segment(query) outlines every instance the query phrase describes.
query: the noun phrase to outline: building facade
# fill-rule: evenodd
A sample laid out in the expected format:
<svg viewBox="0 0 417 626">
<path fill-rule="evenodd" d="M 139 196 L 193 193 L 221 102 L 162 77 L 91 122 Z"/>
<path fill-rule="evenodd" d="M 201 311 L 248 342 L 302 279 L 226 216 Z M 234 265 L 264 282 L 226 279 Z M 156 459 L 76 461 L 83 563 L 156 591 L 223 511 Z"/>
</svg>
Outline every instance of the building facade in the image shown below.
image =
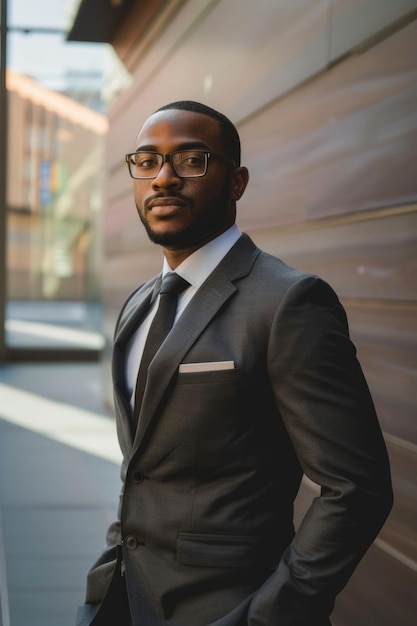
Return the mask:
<svg viewBox="0 0 417 626">
<path fill-rule="evenodd" d="M 116 19 L 103 35 L 112 43 L 133 78 L 130 88 L 119 94 L 109 112 L 109 132 L 106 150 L 106 201 L 104 231 L 104 295 L 105 329 L 110 344 L 118 309 L 129 292 L 161 269 L 161 251 L 149 242 L 136 214 L 124 154 L 133 150 L 136 134 L 146 117 L 159 106 L 178 99 L 199 100 L 227 114 L 237 126 L 243 143 L 243 162 L 250 169 L 250 183 L 238 206 L 238 224 L 262 247 L 301 269 L 320 274 L 332 284 L 347 310 L 352 335 L 377 408 L 391 458 L 396 502 L 389 520 L 337 602 L 333 617 L 335 626 L 411 626 L 415 621 L 417 572 L 417 287 L 416 282 L 417 230 L 417 3 L 413 0 L 284 0 L 162 0 L 151 3 L 123 2 Z M 315 493 L 314 485 L 305 483 L 297 501 L 298 519 Z M 79 16 L 94 10 L 95 0 L 83 0 Z M 101 36 L 96 32 L 80 32 L 78 36 Z M 108 377 L 109 356 L 104 358 Z"/>
<path fill-rule="evenodd" d="M 101 170 L 104 142 L 108 127 L 107 118 L 61 94 L 46 89 L 27 77 L 7 72 L 7 85 L 9 104 L 9 128 L 7 184 L 8 234 L 7 257 L 9 300 L 97 300 L 100 296 L 100 271 L 102 189 Z"/>
</svg>

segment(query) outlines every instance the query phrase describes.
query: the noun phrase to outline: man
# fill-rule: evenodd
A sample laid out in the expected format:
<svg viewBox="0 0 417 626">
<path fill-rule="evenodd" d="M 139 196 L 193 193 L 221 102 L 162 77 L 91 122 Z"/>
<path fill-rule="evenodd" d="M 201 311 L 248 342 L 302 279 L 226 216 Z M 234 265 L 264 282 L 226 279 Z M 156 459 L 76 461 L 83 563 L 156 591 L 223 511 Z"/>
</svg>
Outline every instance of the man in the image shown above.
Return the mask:
<svg viewBox="0 0 417 626">
<path fill-rule="evenodd" d="M 115 404 L 119 439 L 124 458 L 120 521 L 108 533 L 108 548 L 89 573 L 86 603 L 79 611 L 78 625 L 157 626 L 327 626 L 336 598 L 381 527 L 392 505 L 390 475 L 385 446 L 368 389 L 349 338 L 345 314 L 333 290 L 319 278 L 296 270 L 261 250 L 235 225 L 236 205 L 248 182 L 248 171 L 240 165 L 240 142 L 235 128 L 227 118 L 205 105 L 186 101 L 169 104 L 151 115 L 138 135 L 136 153 L 127 156 L 138 214 L 151 240 L 162 247 L 164 258 L 163 274 L 174 271 L 189 284 L 178 298 L 175 324 L 150 363 L 140 391 L 134 389 L 146 337 L 158 304 L 161 275 L 139 287 L 126 301 L 116 326 L 113 361 Z M 293 526 L 293 503 L 303 473 L 322 488 L 295 534 Z"/>
</svg>

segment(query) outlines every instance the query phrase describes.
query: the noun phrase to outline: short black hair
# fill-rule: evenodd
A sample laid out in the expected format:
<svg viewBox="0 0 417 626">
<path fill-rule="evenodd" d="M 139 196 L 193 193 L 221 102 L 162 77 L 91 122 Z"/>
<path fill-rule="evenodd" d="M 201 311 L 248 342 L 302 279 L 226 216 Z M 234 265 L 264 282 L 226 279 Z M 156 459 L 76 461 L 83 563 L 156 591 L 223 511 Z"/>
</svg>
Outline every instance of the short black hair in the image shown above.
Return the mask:
<svg viewBox="0 0 417 626">
<path fill-rule="evenodd" d="M 225 155 L 232 158 L 236 166 L 240 166 L 241 152 L 241 148 L 239 135 L 235 126 L 225 115 L 206 105 L 198 102 L 187 100 L 183 100 L 170 103 L 159 108 L 153 113 L 171 109 L 178 110 L 182 110 L 200 113 L 208 116 L 214 119 L 219 123 L 221 132 L 223 147 Z"/>
</svg>

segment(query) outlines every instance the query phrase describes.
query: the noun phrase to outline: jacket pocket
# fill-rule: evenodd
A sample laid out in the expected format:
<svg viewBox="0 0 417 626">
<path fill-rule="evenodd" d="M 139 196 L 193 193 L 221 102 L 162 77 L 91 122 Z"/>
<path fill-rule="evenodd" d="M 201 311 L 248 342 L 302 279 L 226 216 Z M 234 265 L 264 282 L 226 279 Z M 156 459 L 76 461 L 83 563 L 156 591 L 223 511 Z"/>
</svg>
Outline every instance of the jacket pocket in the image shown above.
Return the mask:
<svg viewBox="0 0 417 626">
<path fill-rule="evenodd" d="M 245 567 L 250 565 L 257 561 L 257 547 L 259 542 L 257 537 L 183 532 L 179 532 L 177 539 L 177 557 L 179 562 L 184 565 L 189 565 L 209 567 L 223 567 L 228 568 Z"/>
<path fill-rule="evenodd" d="M 201 371 L 179 372 L 177 380 L 177 385 L 191 385 L 208 383 L 209 384 L 221 383 L 223 382 L 230 383 L 238 380 L 239 376 L 239 369 L 234 368 L 232 369 L 224 369 Z"/>
</svg>

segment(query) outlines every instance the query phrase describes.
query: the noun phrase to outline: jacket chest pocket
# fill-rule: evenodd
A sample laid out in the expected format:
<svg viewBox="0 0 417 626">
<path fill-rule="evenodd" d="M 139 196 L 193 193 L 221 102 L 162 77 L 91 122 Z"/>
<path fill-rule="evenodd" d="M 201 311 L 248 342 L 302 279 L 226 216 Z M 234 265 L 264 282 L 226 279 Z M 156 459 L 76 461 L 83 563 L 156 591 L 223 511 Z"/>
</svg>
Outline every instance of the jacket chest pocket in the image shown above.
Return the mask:
<svg viewBox="0 0 417 626">
<path fill-rule="evenodd" d="M 152 442 L 157 445 L 149 447 L 160 456 L 168 457 L 185 468 L 193 467 L 210 469 L 223 465 L 230 460 L 229 442 L 237 441 L 242 435 L 242 412 L 239 407 L 241 403 L 239 391 L 239 369 L 229 369 L 220 371 L 179 373 L 176 378 L 165 403 L 161 408 L 161 413 L 154 426 Z"/>
<path fill-rule="evenodd" d="M 241 416 L 239 392 L 239 370 L 234 369 L 219 371 L 189 373 L 185 374 L 179 373 L 172 395 L 169 401 L 168 416 L 175 414 L 178 418 L 177 426 L 181 427 L 194 436 L 196 445 L 204 442 L 203 449 L 210 450 L 217 447 L 220 442 L 234 434 L 241 428 Z"/>
</svg>

